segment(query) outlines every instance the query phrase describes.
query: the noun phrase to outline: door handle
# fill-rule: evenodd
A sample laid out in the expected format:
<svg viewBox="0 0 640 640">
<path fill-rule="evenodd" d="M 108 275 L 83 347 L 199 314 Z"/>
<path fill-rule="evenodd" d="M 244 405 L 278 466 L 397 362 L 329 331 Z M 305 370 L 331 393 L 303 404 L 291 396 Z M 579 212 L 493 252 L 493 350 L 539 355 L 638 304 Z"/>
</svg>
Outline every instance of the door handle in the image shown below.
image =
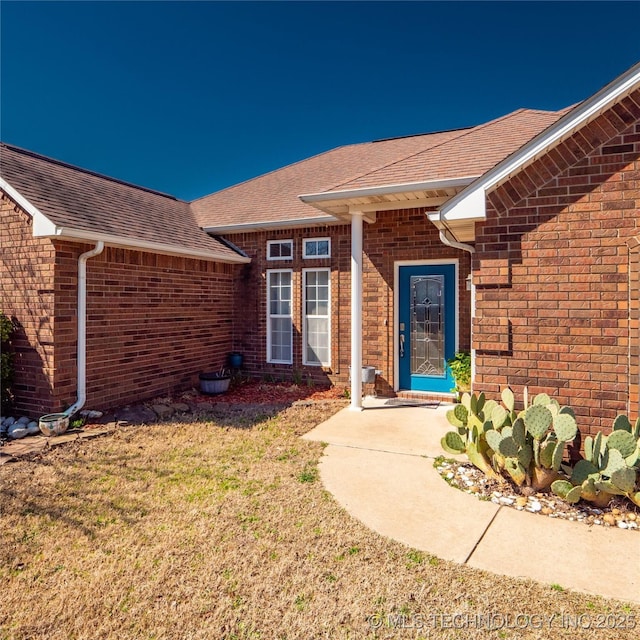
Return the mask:
<svg viewBox="0 0 640 640">
<path fill-rule="evenodd" d="M 404 350 L 405 336 L 402 332 L 399 336 L 399 349 L 400 357 L 403 358 L 405 349 Z"/>
</svg>

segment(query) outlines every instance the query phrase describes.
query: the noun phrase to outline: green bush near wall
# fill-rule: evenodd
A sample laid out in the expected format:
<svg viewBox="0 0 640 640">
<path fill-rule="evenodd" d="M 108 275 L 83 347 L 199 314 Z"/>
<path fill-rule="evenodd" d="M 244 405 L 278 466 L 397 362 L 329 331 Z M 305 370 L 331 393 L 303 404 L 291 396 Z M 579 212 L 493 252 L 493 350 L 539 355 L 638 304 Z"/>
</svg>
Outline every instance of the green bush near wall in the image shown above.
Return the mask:
<svg viewBox="0 0 640 640">
<path fill-rule="evenodd" d="M 13 324 L 9 318 L 3 314 L 0 314 L 0 404 L 3 412 L 8 408 L 11 401 L 11 385 L 13 381 L 13 366 L 12 355 L 9 351 L 9 341 L 14 328 Z"/>
</svg>

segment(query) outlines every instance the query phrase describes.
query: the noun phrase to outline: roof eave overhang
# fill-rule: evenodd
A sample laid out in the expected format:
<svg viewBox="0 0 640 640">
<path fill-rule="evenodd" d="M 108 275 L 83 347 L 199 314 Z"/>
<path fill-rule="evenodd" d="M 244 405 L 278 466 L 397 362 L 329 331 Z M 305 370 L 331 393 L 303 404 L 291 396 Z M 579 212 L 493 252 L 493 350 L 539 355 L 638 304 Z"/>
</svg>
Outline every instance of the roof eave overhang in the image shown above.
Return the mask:
<svg viewBox="0 0 640 640">
<path fill-rule="evenodd" d="M 515 152 L 457 194 L 442 206 L 439 211 L 429 216 L 432 221 L 440 219 L 451 225 L 455 225 L 461 221 L 474 221 L 486 219 L 486 196 L 489 192 L 510 179 L 516 174 L 574 133 L 578 129 L 597 117 L 606 110 L 637 88 L 640 83 L 640 62 L 617 78 L 591 97 L 584 101 Z"/>
<path fill-rule="evenodd" d="M 468 176 L 455 178 L 431 180 L 407 183 L 400 183 L 345 190 L 336 190 L 302 195 L 298 196 L 301 201 L 338 218 L 348 218 L 352 211 L 356 210 L 365 214 L 379 211 L 439 206 L 475 180 L 478 176 Z"/>
<path fill-rule="evenodd" d="M 105 245 L 175 256 L 192 258 L 225 263 L 250 263 L 250 258 L 240 255 L 236 256 L 212 251 L 185 248 L 178 246 L 147 241 L 135 238 L 124 237 L 87 230 L 64 227 L 55 224 L 27 199 L 1 177 L 0 180 L 0 189 L 23 210 L 32 217 L 32 232 L 34 237 L 68 240 L 96 242 L 103 241 Z"/>
</svg>

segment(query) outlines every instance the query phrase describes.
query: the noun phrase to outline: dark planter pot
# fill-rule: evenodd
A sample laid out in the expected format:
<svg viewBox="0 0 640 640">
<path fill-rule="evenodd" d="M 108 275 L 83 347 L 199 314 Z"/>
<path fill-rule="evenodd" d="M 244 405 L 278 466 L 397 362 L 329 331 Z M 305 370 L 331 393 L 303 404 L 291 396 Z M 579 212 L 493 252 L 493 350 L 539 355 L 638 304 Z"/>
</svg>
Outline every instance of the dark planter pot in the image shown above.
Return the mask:
<svg viewBox="0 0 640 640">
<path fill-rule="evenodd" d="M 226 374 L 222 374 L 218 372 L 207 372 L 199 374 L 200 389 L 202 393 L 210 395 L 216 395 L 224 393 L 228 390 L 230 382 L 230 376 Z"/>
<path fill-rule="evenodd" d="M 240 369 L 243 365 L 243 354 L 238 352 L 232 352 L 228 354 L 229 366 L 235 369 Z"/>
</svg>

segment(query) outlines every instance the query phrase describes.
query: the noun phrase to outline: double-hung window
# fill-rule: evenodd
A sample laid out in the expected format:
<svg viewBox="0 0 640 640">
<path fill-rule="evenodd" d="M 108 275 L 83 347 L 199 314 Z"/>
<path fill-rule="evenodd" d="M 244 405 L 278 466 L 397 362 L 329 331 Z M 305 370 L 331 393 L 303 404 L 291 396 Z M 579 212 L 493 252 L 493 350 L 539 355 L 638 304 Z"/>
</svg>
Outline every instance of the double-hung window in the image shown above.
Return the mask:
<svg viewBox="0 0 640 640">
<path fill-rule="evenodd" d="M 292 327 L 292 270 L 267 270 L 267 361 L 271 363 L 292 364 L 293 360 Z"/>
<path fill-rule="evenodd" d="M 330 366 L 330 311 L 331 307 L 330 288 L 330 269 L 303 269 L 303 365 Z"/>
</svg>

